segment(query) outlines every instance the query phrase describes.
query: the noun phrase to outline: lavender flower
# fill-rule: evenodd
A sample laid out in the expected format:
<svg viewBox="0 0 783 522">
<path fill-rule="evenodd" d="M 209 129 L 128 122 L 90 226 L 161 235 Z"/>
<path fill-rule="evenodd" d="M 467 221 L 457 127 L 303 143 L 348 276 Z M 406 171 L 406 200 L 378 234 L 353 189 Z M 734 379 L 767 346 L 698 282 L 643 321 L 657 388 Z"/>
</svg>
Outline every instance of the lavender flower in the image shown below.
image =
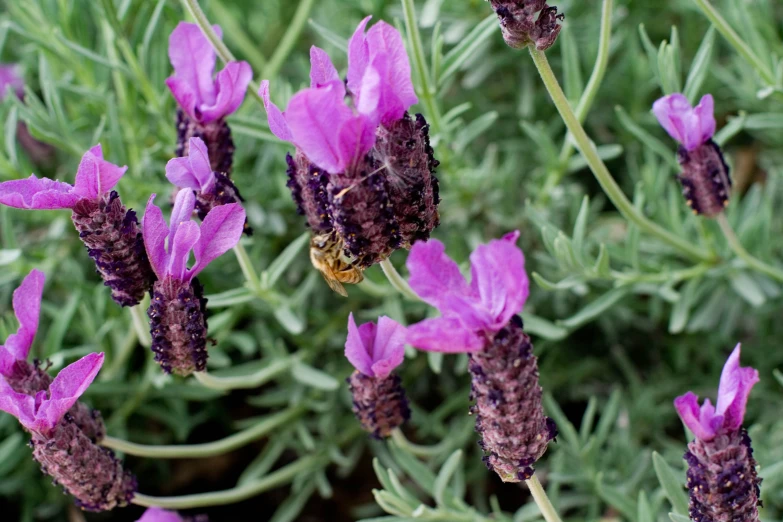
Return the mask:
<svg viewBox="0 0 783 522">
<path fill-rule="evenodd" d="M 368 322 L 357 327 L 353 315 L 349 314 L 348 333 L 345 345 L 345 355 L 356 370 L 348 379 L 349 387 L 353 396 L 353 411 L 364 429 L 378 439 L 386 437 L 410 417 L 410 409 L 400 378 L 393 370 L 401 364 L 404 356 L 405 328 L 390 318 L 381 315 L 377 323 Z"/>
<path fill-rule="evenodd" d="M 488 0 L 499 19 L 503 38 L 510 47 L 518 49 L 531 45 L 542 51 L 547 49 L 553 45 L 561 29 L 558 22 L 564 19 L 564 14 L 557 14 L 557 7 L 549 7 L 545 0 Z M 537 19 L 535 13 L 539 13 Z"/>
<path fill-rule="evenodd" d="M 189 139 L 188 157 L 170 159 L 166 166 L 166 176 L 169 181 L 180 188 L 192 189 L 196 197 L 196 211 L 200 219 L 204 219 L 209 212 L 215 207 L 232 203 L 239 204 L 244 201 L 236 187 L 228 176 L 219 172 L 213 172 L 209 159 L 208 149 L 203 141 L 197 136 Z M 246 222 L 244 230 L 247 235 L 252 235 L 252 229 Z"/>
<path fill-rule="evenodd" d="M 24 98 L 24 81 L 20 73 L 18 64 L 0 64 L 0 101 L 4 100 L 10 89 L 10 91 L 20 99 Z"/>
<path fill-rule="evenodd" d="M 751 388 L 759 381 L 758 370 L 739 367 L 740 349 L 739 343 L 726 362 L 720 379 L 717 402 L 714 407 L 708 398 L 700 407 L 697 396 L 691 392 L 676 398 L 674 404 L 682 420 L 695 436 L 684 456 L 688 464 L 687 483 L 690 493 L 690 518 L 696 522 L 739 520 L 746 522 L 757 522 L 761 481 L 758 477 L 750 439 L 742 425 Z"/>
<path fill-rule="evenodd" d="M 208 146 L 212 171 L 230 175 L 235 147 L 225 117 L 236 111 L 243 101 L 247 87 L 252 78 L 252 70 L 247 62 L 230 62 L 213 78 L 216 55 L 209 41 L 203 34 L 197 24 L 180 22 L 169 37 L 169 57 L 175 73 L 165 81 L 180 108 L 178 112 L 178 141 L 176 156 L 187 156 L 190 137 L 200 137 Z M 217 34 L 222 37 L 221 27 L 213 26 Z"/>
<path fill-rule="evenodd" d="M 410 64 L 399 31 L 382 21 L 364 33 L 370 17 L 366 17 L 358 26 L 348 45 L 348 79 L 344 84 L 326 53 L 317 47 L 311 47 L 311 87 L 295 94 L 284 113 L 270 101 L 268 80 L 263 82 L 259 94 L 264 100 L 271 130 L 278 138 L 294 143 L 297 149 L 295 158 L 289 157 L 289 184 L 299 211 L 307 216 L 308 223 L 316 233 L 325 234 L 333 229 L 357 267 L 365 268 L 386 258 L 399 247 L 408 248 L 416 240 L 426 240 L 439 221 L 437 207 L 439 200 L 438 179 L 433 175 L 437 164 L 429 140 L 429 127 L 421 114 L 412 119 L 406 112 L 417 100 L 411 80 Z M 352 106 L 345 105 L 347 93 Z"/>
<path fill-rule="evenodd" d="M 37 270 L 33 270 L 13 293 L 13 308 L 20 326 L 15 334 L 9 336 L 4 346 L 0 344 L 0 380 L 4 380 L 15 392 L 35 397 L 39 392 L 47 390 L 53 381 L 37 360 L 32 363 L 27 362 L 28 355 L 38 328 L 40 311 L 45 275 Z M 93 441 L 100 441 L 105 435 L 105 427 L 100 412 L 92 409 L 80 402 L 76 402 L 68 413 L 75 424 Z"/>
<path fill-rule="evenodd" d="M 408 328 L 407 342 L 419 349 L 451 353 L 467 352 L 470 358 L 469 367 L 472 377 L 472 413 L 476 413 L 476 430 L 482 437 L 480 444 L 486 455 L 484 459 L 488 467 L 496 472 L 504 482 L 516 482 L 528 479 L 534 474 L 533 464 L 545 453 L 548 443 L 558 434 L 554 422 L 544 415 L 541 400 L 542 390 L 538 382 L 537 358 L 533 354 L 530 338 L 524 333 L 521 319 L 516 314 L 520 312 L 527 298 L 529 285 L 522 251 L 515 245 L 520 233 L 515 232 L 477 248 L 471 255 L 471 284 L 467 283 L 455 262 L 445 255 L 443 244 L 436 240 L 414 244 L 407 261 L 411 287 L 424 301 L 440 310 L 441 317 L 425 320 Z"/>
<path fill-rule="evenodd" d="M 208 522 L 208 517 L 205 515 L 200 515 L 193 517 L 181 517 L 176 512 L 170 511 L 155 507 L 151 507 L 145 511 L 141 518 L 135 522 Z"/>
<path fill-rule="evenodd" d="M 207 325 L 205 315 L 206 300 L 203 296 L 202 288 L 195 277 L 213 260 L 235 246 L 240 239 L 245 221 L 245 212 L 239 204 L 233 203 L 214 207 L 204 218 L 200 227 L 190 220 L 197 202 L 192 190 L 185 189 L 177 194 L 170 222 L 172 226 L 167 226 L 160 209 L 154 205 L 155 194 L 149 198 L 143 221 L 145 246 L 153 269 L 158 278 L 153 288 L 151 305 L 148 310 L 155 359 L 167 373 L 173 372 L 184 376 L 196 371 L 205 371 L 207 358 Z M 191 250 L 195 259 L 194 267 L 186 268 Z"/>
<path fill-rule="evenodd" d="M 153 276 L 145 253 L 135 211 L 126 209 L 113 188 L 128 169 L 104 161 L 100 143 L 84 154 L 77 171 L 75 185 L 31 175 L 29 179 L 8 181 L 0 184 L 0 203 L 16 208 L 31 209 L 71 209 L 73 222 L 106 286 L 111 288 L 113 299 L 122 306 L 132 306 L 139 303 L 152 284 Z"/>
<path fill-rule="evenodd" d="M 33 396 L 17 392 L 4 380 L 0 378 L 0 409 L 15 416 L 32 437 L 33 456 L 41 465 L 43 472 L 48 474 L 70 494 L 75 497 L 77 505 L 89 511 L 104 511 L 129 504 L 136 490 L 136 479 L 124 469 L 112 452 L 93 443 L 74 422 L 68 413 L 96 376 L 103 362 L 103 354 L 93 353 L 66 367 L 51 382 L 47 390 L 41 390 Z"/>
<path fill-rule="evenodd" d="M 683 189 L 683 194 L 689 207 L 697 214 L 702 214 L 707 217 L 713 217 L 721 213 L 728 204 L 732 184 L 729 170 L 719 146 L 712 140 L 716 127 L 713 97 L 709 94 L 704 96 L 696 107 L 692 108 L 686 97 L 678 92 L 657 100 L 653 106 L 653 112 L 660 123 L 672 138 L 681 143 L 677 157 L 683 171 L 678 177 Z"/>
</svg>

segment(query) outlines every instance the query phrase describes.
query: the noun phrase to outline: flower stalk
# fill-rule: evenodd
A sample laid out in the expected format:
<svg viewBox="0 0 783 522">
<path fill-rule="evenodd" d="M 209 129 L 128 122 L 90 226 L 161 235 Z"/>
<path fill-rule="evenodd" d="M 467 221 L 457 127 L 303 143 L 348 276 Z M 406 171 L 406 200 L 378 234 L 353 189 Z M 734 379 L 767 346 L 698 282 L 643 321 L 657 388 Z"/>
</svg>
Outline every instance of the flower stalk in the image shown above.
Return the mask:
<svg viewBox="0 0 783 522">
<path fill-rule="evenodd" d="M 547 495 L 539 480 L 537 475 L 533 475 L 531 478 L 525 481 L 535 502 L 538 506 L 546 522 L 562 522 L 558 514 Z"/>
<path fill-rule="evenodd" d="M 765 263 L 752 255 L 746 250 L 735 233 L 724 212 L 715 217 L 732 251 L 750 267 L 762 273 L 779 281 L 783 281 L 783 271 Z"/>
</svg>

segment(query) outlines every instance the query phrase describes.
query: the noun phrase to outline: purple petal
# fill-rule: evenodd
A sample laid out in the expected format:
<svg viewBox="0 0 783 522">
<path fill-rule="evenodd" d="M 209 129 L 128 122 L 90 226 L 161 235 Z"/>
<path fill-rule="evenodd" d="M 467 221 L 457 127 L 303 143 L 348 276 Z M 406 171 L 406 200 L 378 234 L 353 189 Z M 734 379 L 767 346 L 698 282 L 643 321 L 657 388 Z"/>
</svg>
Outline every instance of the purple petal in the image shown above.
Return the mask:
<svg viewBox="0 0 783 522">
<path fill-rule="evenodd" d="M 723 369 L 720 380 L 716 410 L 718 414 L 724 416 L 724 429 L 735 430 L 742 426 L 749 395 L 753 386 L 759 381 L 759 374 L 756 369 L 749 367 L 743 368 L 739 366 L 741 347 L 739 343 L 728 359 Z"/>
<path fill-rule="evenodd" d="M 339 75 L 328 54 L 322 49 L 312 45 L 310 50 L 311 72 L 310 70 L 311 87 L 316 88 L 323 86 L 332 81 L 340 81 Z"/>
<path fill-rule="evenodd" d="M 162 213 L 161 209 L 154 204 L 155 194 L 151 194 L 146 207 L 142 223 L 143 235 L 143 239 L 148 257 L 153 270 L 159 279 L 165 278 L 165 270 L 168 263 L 168 258 L 165 247 L 166 241 L 169 231 Z"/>
<path fill-rule="evenodd" d="M 62 369 L 49 386 L 49 399 L 45 400 L 36 413 L 36 423 L 39 429 L 53 429 L 62 417 L 76 402 L 93 381 L 99 372 L 104 360 L 104 353 L 92 353 Z"/>
<path fill-rule="evenodd" d="M 262 80 L 258 94 L 262 99 L 267 113 L 270 130 L 275 136 L 284 141 L 293 142 L 293 136 L 289 128 L 284 115 L 276 105 L 271 102 L 269 91 L 269 80 Z"/>
<path fill-rule="evenodd" d="M 198 95 L 192 86 L 185 80 L 176 76 L 171 76 L 164 81 L 170 90 L 176 102 L 189 117 L 197 121 L 196 107 L 199 102 Z"/>
<path fill-rule="evenodd" d="M 409 283 L 412 288 L 425 302 L 439 309 L 442 315 L 458 315 L 464 308 L 473 306 L 470 288 L 461 273 L 457 264 L 445 254 L 445 247 L 442 242 L 433 239 L 427 242 L 416 242 L 411 249 L 406 265 L 410 273 Z"/>
<path fill-rule="evenodd" d="M 185 188 L 193 190 L 201 190 L 201 184 L 192 171 L 189 158 L 181 157 L 179 158 L 174 158 L 168 161 L 165 168 L 166 176 L 167 180 L 178 188 Z"/>
<path fill-rule="evenodd" d="M 189 139 L 189 156 L 186 158 L 175 158 L 169 161 L 166 166 L 166 177 L 173 184 L 181 188 L 187 188 L 205 193 L 209 193 L 213 187 L 215 179 L 209 161 L 208 150 L 204 142 L 199 137 L 195 137 Z"/>
<path fill-rule="evenodd" d="M 171 34 L 169 40 L 169 57 L 175 72 L 176 81 L 175 85 L 180 91 L 187 89 L 187 96 L 193 96 L 192 105 L 212 105 L 215 101 L 215 84 L 213 77 L 216 59 L 216 55 L 209 41 L 203 34 L 197 24 L 192 23 L 180 22 Z M 192 106 L 183 105 L 171 84 L 167 81 L 172 92 L 185 110 L 193 117 Z"/>
<path fill-rule="evenodd" d="M 45 279 L 44 273 L 38 270 L 32 270 L 25 278 L 21 284 L 13 293 L 13 308 L 19 324 L 17 332 L 9 336 L 5 344 L 5 350 L 16 360 L 26 360 L 39 324 L 40 307 Z M 4 368 L 5 364 L 0 363 L 0 373 L 5 374 L 10 368 Z"/>
<path fill-rule="evenodd" d="M 217 89 L 217 96 L 214 103 L 202 103 L 199 107 L 201 115 L 201 123 L 207 123 L 220 119 L 234 112 L 239 108 L 243 101 L 249 84 L 252 79 L 252 70 L 248 62 L 230 62 L 226 64 L 225 68 L 218 73 L 216 81 Z"/>
<path fill-rule="evenodd" d="M 701 421 L 701 412 L 698 403 L 698 396 L 688 391 L 687 393 L 675 399 L 674 405 L 682 421 L 697 438 L 704 441 L 712 440 L 715 436 L 715 432 L 711 425 L 704 425 Z"/>
<path fill-rule="evenodd" d="M 372 372 L 376 377 L 385 378 L 397 367 L 402 363 L 405 351 L 406 328 L 400 324 L 386 316 L 381 316 L 378 320 L 373 343 L 371 357 L 372 363 Z"/>
<path fill-rule="evenodd" d="M 343 123 L 338 132 L 338 143 L 340 164 L 344 166 L 343 170 L 353 163 L 356 159 L 364 157 L 367 152 L 373 147 L 376 137 L 375 131 L 377 127 L 366 117 L 360 114 L 354 116 Z"/>
<path fill-rule="evenodd" d="M 31 430 L 35 428 L 35 399 L 31 396 L 21 393 L 15 392 L 5 380 L 0 377 L 0 410 L 10 414 L 17 418 L 24 427 Z"/>
<path fill-rule="evenodd" d="M 495 240 L 486 245 L 481 245 L 470 255 L 472 276 L 471 285 L 473 293 L 479 296 L 483 306 L 489 313 L 490 320 L 494 322 L 489 326 L 489 330 L 496 332 L 503 328 L 513 316 L 520 312 L 529 294 L 529 282 L 524 266 L 524 257 L 522 252 L 511 240 L 516 238 L 518 234 L 510 234 L 507 239 Z"/>
<path fill-rule="evenodd" d="M 439 317 L 439 318 L 428 319 L 412 325 L 407 328 L 406 342 L 420 350 L 450 353 L 474 352 L 482 349 L 485 345 L 485 339 L 475 332 L 464 328 L 460 320 L 456 318 Z"/>
<path fill-rule="evenodd" d="M 95 199 L 112 190 L 128 168 L 127 166 L 120 167 L 103 159 L 102 149 L 100 143 L 85 153 L 82 158 L 78 168 L 73 193 L 85 199 Z"/>
<path fill-rule="evenodd" d="M 24 81 L 20 73 L 19 68 L 15 63 L 10 65 L 0 65 L 0 102 L 4 99 L 7 94 L 9 88 L 20 100 L 24 94 Z"/>
<path fill-rule="evenodd" d="M 366 338 L 366 334 L 370 333 L 366 327 L 363 331 L 358 328 L 352 313 L 350 312 L 348 322 L 348 332 L 345 344 L 345 356 L 356 369 L 363 374 L 371 377 L 375 376 L 372 369 L 372 360 L 368 348 L 374 340 Z M 368 325 L 375 326 L 371 323 L 364 323 L 362 329 Z"/>
<path fill-rule="evenodd" d="M 328 85 L 318 89 L 306 89 L 298 93 L 292 98 L 286 111 L 285 117 L 296 144 L 313 163 L 331 173 L 342 173 L 347 166 L 341 146 L 341 137 L 335 130 L 340 130 L 350 120 L 354 119 L 353 111 L 343 102 L 345 91 L 342 82 L 332 82 Z M 355 130 L 351 123 L 344 134 L 354 136 Z"/>
<path fill-rule="evenodd" d="M 366 37 L 369 54 L 370 64 L 378 70 L 381 76 L 381 94 L 378 109 L 378 115 L 382 123 L 387 124 L 400 119 L 411 106 L 418 102 L 411 78 L 411 68 L 402 37 L 397 29 L 381 20 L 369 30 Z"/>
<path fill-rule="evenodd" d="M 153 507 L 146 510 L 142 517 L 135 522 L 182 522 L 183 520 L 176 512 L 168 511 L 157 507 Z"/>
<path fill-rule="evenodd" d="M 187 221 L 180 224 L 177 229 L 175 237 L 169 242 L 169 260 L 166 273 L 176 279 L 185 281 L 186 277 L 187 265 L 190 253 L 200 238 L 200 233 L 199 226 L 195 223 L 191 221 Z"/>
<path fill-rule="evenodd" d="M 361 21 L 351 38 L 348 44 L 348 71 L 347 75 L 348 79 L 347 83 L 349 91 L 354 95 L 359 97 L 362 87 L 362 83 L 366 69 L 369 63 L 369 50 L 365 40 L 365 29 L 372 16 L 368 16 Z"/>
<path fill-rule="evenodd" d="M 32 174 L 29 179 L 15 180 L 0 183 L 0 203 L 12 207 L 26 209 L 60 209 L 71 208 L 82 198 L 73 192 L 74 187 L 66 183 L 43 178 L 39 178 Z"/>
<path fill-rule="evenodd" d="M 690 104 L 685 96 L 679 93 L 675 93 L 664 97 L 656 101 L 653 106 L 653 112 L 660 123 L 669 134 L 683 145 L 687 150 L 691 151 L 697 148 L 713 135 L 715 130 L 715 123 L 713 113 L 714 105 L 711 95 L 704 96 L 696 109 L 691 108 Z"/>
<path fill-rule="evenodd" d="M 169 254 L 173 253 L 171 248 L 178 229 L 181 224 L 190 222 L 195 208 L 196 199 L 192 190 L 182 189 L 176 195 L 169 223 L 168 246 L 168 250 Z"/>
<path fill-rule="evenodd" d="M 214 207 L 203 220 L 200 230 L 201 237 L 194 247 L 195 265 L 188 271 L 187 278 L 194 277 L 200 272 L 213 260 L 237 245 L 242 234 L 246 218 L 245 212 L 241 205 L 235 203 Z"/>
</svg>

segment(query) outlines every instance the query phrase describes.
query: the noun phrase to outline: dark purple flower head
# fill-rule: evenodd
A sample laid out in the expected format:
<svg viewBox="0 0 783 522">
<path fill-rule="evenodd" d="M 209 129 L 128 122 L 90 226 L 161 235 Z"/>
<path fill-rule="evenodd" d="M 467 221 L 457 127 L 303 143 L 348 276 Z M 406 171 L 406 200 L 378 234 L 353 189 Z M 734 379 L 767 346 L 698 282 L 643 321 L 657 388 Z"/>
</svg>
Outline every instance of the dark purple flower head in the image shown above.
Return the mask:
<svg viewBox="0 0 783 522">
<path fill-rule="evenodd" d="M 9 336 L 6 340 L 4 345 L 0 345 L 0 375 L 7 377 L 11 376 L 18 360 L 26 363 L 29 352 L 38 328 L 41 302 L 45 277 L 44 273 L 38 270 L 32 270 L 24 279 L 22 283 L 13 293 L 13 307 L 15 315 L 19 323 L 19 327 L 16 333 Z"/>
<path fill-rule="evenodd" d="M 127 166 L 120 167 L 103 159 L 101 145 L 98 144 L 85 153 L 79 165 L 74 185 L 45 178 L 38 179 L 34 174 L 29 179 L 8 181 L 0 184 L 0 203 L 16 208 L 29 209 L 56 209 L 73 208 L 81 200 L 95 200 L 110 192 L 127 170 Z"/>
<path fill-rule="evenodd" d="M 104 357 L 103 353 L 92 353 L 64 368 L 50 384 L 48 391 L 40 391 L 34 396 L 15 392 L 4 379 L 0 379 L 0 409 L 15 416 L 26 429 L 45 438 L 50 435 L 63 417 L 74 405 L 92 382 L 102 366 Z"/>
<path fill-rule="evenodd" d="M 209 41 L 203 34 L 197 24 L 180 22 L 171 34 L 169 41 L 169 57 L 175 72 L 166 82 L 178 104 L 192 120 L 204 124 L 219 120 L 237 110 L 244 99 L 247 87 L 252 78 L 252 70 L 247 62 L 230 62 L 214 77 L 216 54 Z M 221 33 L 219 26 L 213 26 L 215 30 L 220 37 Z"/>
<path fill-rule="evenodd" d="M 661 125 L 669 134 L 673 138 L 683 145 L 688 152 L 693 151 L 711 139 L 716 131 L 716 122 L 714 116 L 714 100 L 711 94 L 704 95 L 697 106 L 693 108 L 683 94 L 676 93 L 662 97 L 653 104 L 653 112 Z"/>
<path fill-rule="evenodd" d="M 522 48 L 528 45 L 533 45 L 539 50 L 545 50 L 553 45 L 561 29 L 559 22 L 564 19 L 564 14 L 557 14 L 557 7 L 550 7 L 545 0 L 488 0 L 498 17 L 504 39 L 509 46 L 516 49 Z"/>
<path fill-rule="evenodd" d="M 675 399 L 674 404 L 683 422 L 693 433 L 697 438 L 703 441 L 710 441 L 720 434 L 737 430 L 742 426 L 747 402 L 751 389 L 759 380 L 759 375 L 756 369 L 748 367 L 739 367 L 740 352 L 741 348 L 738 344 L 728 359 L 723 369 L 719 385 L 717 403 L 714 407 L 708 398 L 700 407 L 698 403 L 698 396 L 690 392 Z"/>
<path fill-rule="evenodd" d="M 525 270 L 523 253 L 515 244 L 520 232 L 513 232 L 500 239 L 478 247 L 471 255 L 471 281 L 469 285 L 460 272 L 458 265 L 446 255 L 444 245 L 436 240 L 414 243 L 407 261 L 411 287 L 424 301 L 440 310 L 442 317 L 425 320 L 409 327 L 407 341 L 414 346 L 424 350 L 448 352 L 473 352 L 481 349 L 486 345 L 487 339 L 502 329 L 514 315 L 520 312 L 528 296 L 529 284 Z"/>
<path fill-rule="evenodd" d="M 363 374 L 369 377 L 386 378 L 395 368 L 401 364 L 404 356 L 405 334 L 405 328 L 395 321 L 385 316 L 379 317 L 377 324 L 372 322 L 365 323 L 357 327 L 352 312 L 349 316 L 348 329 L 348 334 L 345 345 L 345 355 L 354 367 Z"/>
<path fill-rule="evenodd" d="M 24 97 L 24 81 L 20 73 L 18 64 L 0 64 L 0 102 L 4 99 L 7 94 L 9 89 L 20 99 Z"/>
</svg>

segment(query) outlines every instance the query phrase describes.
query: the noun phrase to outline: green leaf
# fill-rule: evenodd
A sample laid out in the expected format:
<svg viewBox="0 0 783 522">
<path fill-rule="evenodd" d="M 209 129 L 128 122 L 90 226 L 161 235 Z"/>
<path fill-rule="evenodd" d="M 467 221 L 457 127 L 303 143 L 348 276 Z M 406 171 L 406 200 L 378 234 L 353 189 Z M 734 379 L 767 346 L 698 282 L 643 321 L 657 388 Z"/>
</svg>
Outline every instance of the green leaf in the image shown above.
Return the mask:
<svg viewBox="0 0 783 522">
<path fill-rule="evenodd" d="M 584 196 L 575 222 L 572 237 L 574 249 L 578 255 L 581 255 L 583 247 L 589 210 L 589 200 L 588 196 Z"/>
<path fill-rule="evenodd" d="M 548 320 L 531 313 L 523 312 L 522 317 L 526 332 L 548 340 L 561 340 L 567 337 L 570 332 L 566 329 L 557 325 Z"/>
<path fill-rule="evenodd" d="M 299 254 L 302 249 L 309 243 L 311 234 L 309 231 L 302 234 L 288 245 L 269 266 L 262 274 L 262 283 L 265 289 L 272 288 L 280 277 Z"/>
<path fill-rule="evenodd" d="M 444 58 L 442 64 L 443 73 L 438 80 L 438 86 L 443 86 L 452 76 L 456 74 L 465 62 L 476 53 L 478 48 L 498 32 L 497 23 L 497 17 L 493 12 L 483 20 L 466 36 L 461 40 L 459 44 L 449 51 Z"/>
<path fill-rule="evenodd" d="M 290 333 L 296 335 L 300 334 L 305 330 L 305 322 L 293 312 L 289 306 L 285 305 L 279 305 L 274 307 L 274 316 L 283 327 Z"/>
<path fill-rule="evenodd" d="M 716 36 L 715 26 L 711 25 L 704 38 L 693 60 L 685 85 L 683 93 L 693 105 L 697 104 L 701 87 L 707 75 L 711 60 Z"/>
<path fill-rule="evenodd" d="M 675 156 L 675 149 L 666 145 L 660 140 L 653 136 L 637 124 L 626 112 L 622 107 L 616 105 L 615 111 L 621 125 L 652 151 L 659 155 L 663 159 L 674 169 L 679 170 L 679 166 Z"/>
<path fill-rule="evenodd" d="M 654 522 L 655 518 L 655 513 L 653 513 L 652 509 L 647 499 L 646 493 L 643 490 L 639 492 L 637 506 L 637 522 Z"/>
<path fill-rule="evenodd" d="M 472 142 L 494 125 L 498 118 L 498 113 L 495 111 L 491 111 L 477 118 L 462 128 L 457 134 L 453 145 L 456 150 L 463 150 Z"/>
<path fill-rule="evenodd" d="M 688 500 L 683 488 L 684 480 L 680 478 L 680 474 L 676 473 L 659 453 L 653 451 L 653 463 L 656 474 L 666 496 L 675 512 L 681 514 L 688 514 Z"/>
<path fill-rule="evenodd" d="M 433 491 L 433 497 L 439 506 L 446 504 L 447 494 L 447 489 L 452 476 L 453 476 L 461 462 L 463 451 L 458 449 L 452 453 L 443 465 L 434 482 Z"/>
<path fill-rule="evenodd" d="M 691 522 L 691 519 L 687 516 L 682 515 L 674 513 L 669 513 L 669 517 L 672 522 Z"/>
<path fill-rule="evenodd" d="M 328 374 L 304 363 L 298 362 L 293 365 L 291 372 L 294 379 L 301 383 L 312 387 L 329 391 L 335 390 L 339 388 L 339 383 L 335 378 Z"/>
<path fill-rule="evenodd" d="M 736 272 L 728 276 L 732 287 L 737 294 L 754 307 L 758 307 L 762 305 L 766 302 L 766 297 L 763 290 L 751 276 L 744 272 Z"/>
<path fill-rule="evenodd" d="M 574 315 L 564 320 L 557 321 L 557 324 L 564 326 L 570 329 L 575 329 L 591 321 L 611 308 L 624 298 L 630 291 L 628 288 L 622 287 L 611 290 L 600 296 Z"/>
<path fill-rule="evenodd" d="M 8 265 L 20 258 L 22 253 L 21 249 L 0 249 L 0 266 Z"/>
</svg>

